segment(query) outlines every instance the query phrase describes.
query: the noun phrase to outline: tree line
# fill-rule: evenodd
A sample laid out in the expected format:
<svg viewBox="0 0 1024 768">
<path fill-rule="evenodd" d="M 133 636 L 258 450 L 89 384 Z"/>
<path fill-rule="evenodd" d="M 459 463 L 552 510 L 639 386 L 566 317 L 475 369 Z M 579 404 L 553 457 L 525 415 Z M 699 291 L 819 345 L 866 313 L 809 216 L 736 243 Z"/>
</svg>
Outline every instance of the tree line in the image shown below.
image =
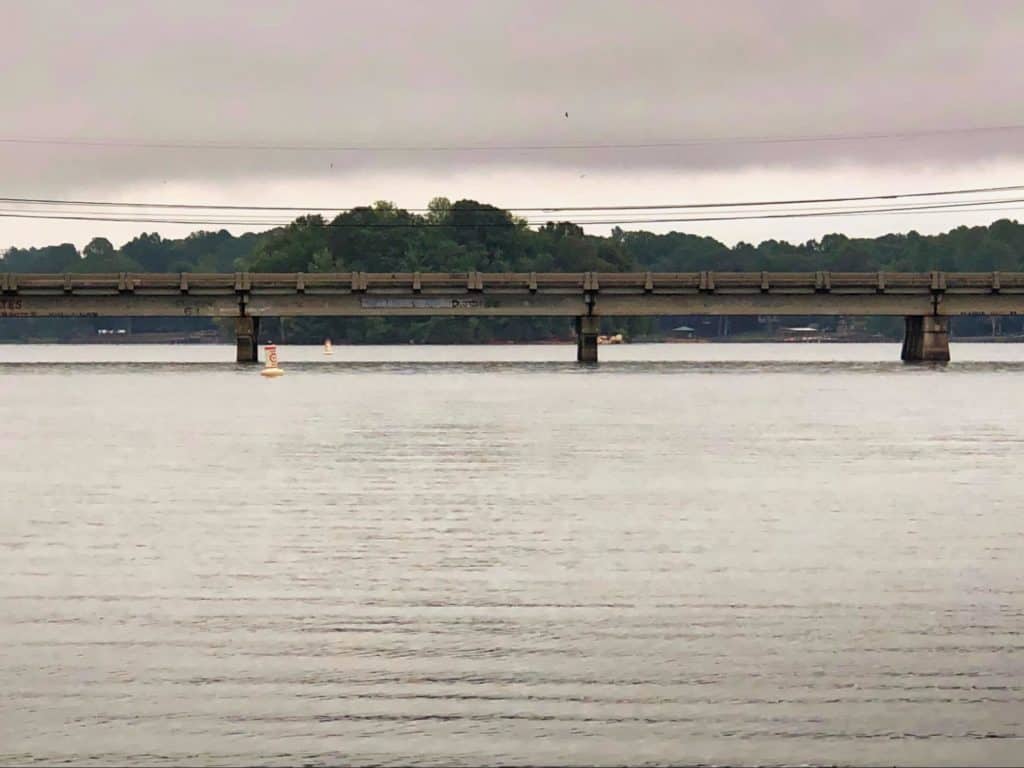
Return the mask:
<svg viewBox="0 0 1024 768">
<path fill-rule="evenodd" d="M 424 213 L 412 212 L 383 201 L 346 211 L 329 220 L 319 215 L 300 216 L 284 227 L 236 236 L 226 231 L 199 231 L 179 240 L 144 232 L 117 249 L 106 238 L 95 238 L 80 251 L 70 244 L 31 248 L 9 248 L 0 258 L 0 270 L 15 272 L 347 272 L 478 271 L 493 272 L 667 271 L 910 271 L 1024 271 L 1024 226 L 1006 218 L 986 226 L 960 227 L 938 235 L 890 234 L 874 238 L 852 238 L 838 233 L 797 244 L 769 239 L 756 245 L 742 242 L 730 247 L 713 238 L 677 232 L 662 234 L 616 228 L 607 236 L 589 235 L 577 224 L 563 220 L 534 228 L 502 208 L 470 200 L 435 198 Z M 539 318 L 463 319 L 376 318 L 372 319 L 294 318 L 274 330 L 289 341 L 317 343 L 325 336 L 352 343 L 525 341 L 568 337 L 566 321 Z M 0 337 L 49 336 L 60 338 L 91 333 L 98 321 L 31 321 L 0 324 Z M 157 318 L 133 321 L 132 331 L 216 328 L 212 320 Z M 608 328 L 636 337 L 658 332 L 658 324 L 648 319 L 608 320 Z M 897 330 L 893 323 L 879 322 L 877 328 L 888 333 Z"/>
</svg>

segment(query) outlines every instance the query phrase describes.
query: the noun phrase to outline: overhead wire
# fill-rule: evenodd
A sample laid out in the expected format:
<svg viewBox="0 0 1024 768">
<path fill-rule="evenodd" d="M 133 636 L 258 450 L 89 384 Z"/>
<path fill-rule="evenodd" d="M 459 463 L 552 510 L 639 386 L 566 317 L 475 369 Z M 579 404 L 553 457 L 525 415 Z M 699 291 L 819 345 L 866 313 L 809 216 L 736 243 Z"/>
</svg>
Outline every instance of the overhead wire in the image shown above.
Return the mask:
<svg viewBox="0 0 1024 768">
<path fill-rule="evenodd" d="M 523 213 L 541 213 L 607 211 L 624 211 L 719 208 L 816 204 L 963 195 L 1017 191 L 1024 190 L 1024 185 L 1006 185 L 948 190 L 810 198 L 708 202 L 667 203 L 632 205 L 613 204 L 609 205 L 511 206 L 500 210 Z M 198 203 L 117 202 L 119 201 L 0 196 L 0 203 L 133 208 L 180 210 L 271 211 L 284 212 L 349 212 L 370 206 L 353 207 L 250 205 Z M 496 207 L 459 208 L 464 212 L 494 212 Z M 402 208 L 410 213 L 428 213 L 431 208 Z"/>
<path fill-rule="evenodd" d="M 159 141 L 113 138 L 46 137 L 0 136 L 0 144 L 85 147 L 93 148 L 222 151 L 377 153 L 454 153 L 578 151 L 640 150 L 726 145 L 750 145 L 895 140 L 929 137 L 1016 132 L 1024 130 L 1024 124 L 1001 124 L 943 128 L 807 135 L 710 137 L 641 142 L 598 142 L 476 145 L 472 144 L 433 144 L 419 145 L 325 144 L 194 141 L 171 140 Z"/>
<path fill-rule="evenodd" d="M 697 223 L 865 215 L 961 211 L 982 210 L 986 206 L 1024 203 L 1024 197 L 938 203 L 858 208 L 847 208 L 815 210 L 730 213 L 723 215 L 628 218 L 618 217 L 585 220 L 571 223 L 598 225 Z M 281 219 L 190 217 L 174 217 L 141 213 L 137 215 L 102 215 L 73 211 L 41 213 L 37 211 L 12 210 L 8 208 L 0 211 L 0 218 L 47 220 L 90 221 L 125 223 L 150 223 L 233 226 L 247 225 L 277 227 L 286 226 L 293 221 Z M 382 221 L 368 222 L 306 221 L 307 226 L 332 229 L 447 229 L 515 228 L 519 224 L 514 220 L 507 222 L 469 222 L 463 223 L 416 221 Z M 527 226 L 541 226 L 549 221 L 526 219 Z"/>
</svg>

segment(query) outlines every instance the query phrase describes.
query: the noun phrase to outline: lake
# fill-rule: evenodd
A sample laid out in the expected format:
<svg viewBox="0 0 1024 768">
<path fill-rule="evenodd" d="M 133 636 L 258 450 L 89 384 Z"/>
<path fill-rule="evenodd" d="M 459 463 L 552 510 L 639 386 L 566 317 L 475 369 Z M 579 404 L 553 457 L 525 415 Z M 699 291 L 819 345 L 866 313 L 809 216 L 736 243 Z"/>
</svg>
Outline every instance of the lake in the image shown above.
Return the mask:
<svg viewBox="0 0 1024 768">
<path fill-rule="evenodd" d="M 1019 764 L 1024 754 L 1024 408 L 1024 344 L 953 344 L 949 366 L 903 366 L 897 344 L 676 344 L 601 346 L 599 367 L 576 366 L 574 346 L 392 347 L 279 348 L 284 377 L 267 381 L 225 346 L 0 346 L 0 636 L 0 762 L 178 764 L 605 764 L 678 763 Z"/>
</svg>

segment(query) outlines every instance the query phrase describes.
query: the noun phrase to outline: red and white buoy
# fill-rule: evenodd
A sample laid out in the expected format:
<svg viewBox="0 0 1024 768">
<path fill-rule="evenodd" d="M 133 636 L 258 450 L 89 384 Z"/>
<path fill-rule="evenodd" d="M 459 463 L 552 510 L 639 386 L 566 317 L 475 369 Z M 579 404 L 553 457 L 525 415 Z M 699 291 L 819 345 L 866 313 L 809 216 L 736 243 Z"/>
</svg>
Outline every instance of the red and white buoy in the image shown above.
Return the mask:
<svg viewBox="0 0 1024 768">
<path fill-rule="evenodd" d="M 277 346 L 269 342 L 265 347 L 266 365 L 261 371 L 261 375 L 268 378 L 274 378 L 282 376 L 284 372 L 278 365 Z"/>
</svg>

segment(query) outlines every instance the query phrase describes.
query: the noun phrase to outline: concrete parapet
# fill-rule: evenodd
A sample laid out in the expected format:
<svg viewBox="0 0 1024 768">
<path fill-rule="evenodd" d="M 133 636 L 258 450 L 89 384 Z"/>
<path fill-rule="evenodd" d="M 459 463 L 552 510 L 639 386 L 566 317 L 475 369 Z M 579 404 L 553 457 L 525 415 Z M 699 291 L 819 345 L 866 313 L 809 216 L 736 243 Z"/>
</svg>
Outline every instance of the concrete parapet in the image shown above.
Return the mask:
<svg viewBox="0 0 1024 768">
<path fill-rule="evenodd" d="M 581 363 L 598 363 L 598 346 L 599 318 L 594 316 L 582 316 L 577 318 L 576 323 L 577 345 L 577 361 Z"/>
<path fill-rule="evenodd" d="M 906 316 L 905 321 L 905 336 L 900 358 L 905 362 L 946 362 L 950 361 L 949 340 L 949 319 L 944 316 Z"/>
<path fill-rule="evenodd" d="M 241 363 L 258 363 L 258 349 L 259 317 L 243 316 L 236 318 L 236 362 Z"/>
</svg>

